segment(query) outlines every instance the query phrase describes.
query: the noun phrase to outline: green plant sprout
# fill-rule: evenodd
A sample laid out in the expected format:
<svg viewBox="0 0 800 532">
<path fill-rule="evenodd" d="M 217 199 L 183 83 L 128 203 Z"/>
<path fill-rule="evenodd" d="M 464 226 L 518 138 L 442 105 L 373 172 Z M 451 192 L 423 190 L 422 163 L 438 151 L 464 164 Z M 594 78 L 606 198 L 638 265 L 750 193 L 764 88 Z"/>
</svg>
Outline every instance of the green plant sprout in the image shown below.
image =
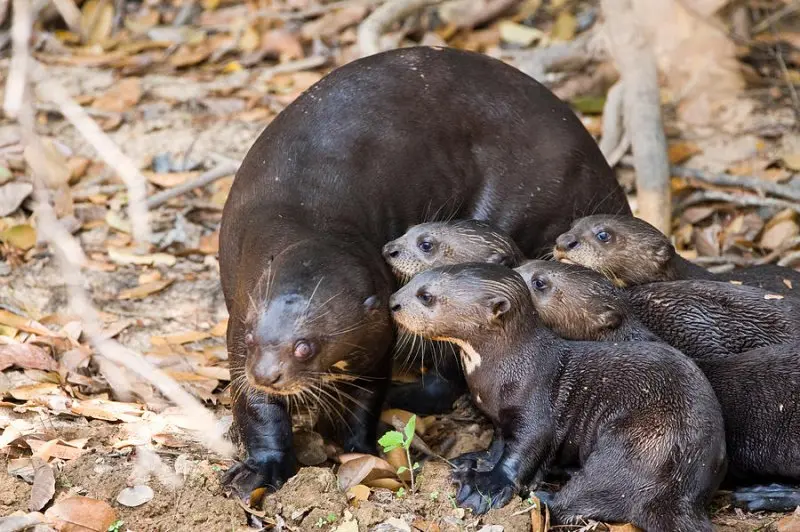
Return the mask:
<svg viewBox="0 0 800 532">
<path fill-rule="evenodd" d="M 405 427 L 402 433 L 398 431 L 391 431 L 387 432 L 379 439 L 379 443 L 383 448 L 384 454 L 398 448 L 404 448 L 408 464 L 412 464 L 410 453 L 410 448 L 415 433 L 416 415 L 412 415 Z M 415 462 L 410 469 L 405 466 L 398 467 L 397 474 L 400 475 L 408 470 L 410 472 L 411 488 L 412 493 L 416 491 L 415 484 L 415 471 L 419 468 L 419 464 Z"/>
<path fill-rule="evenodd" d="M 117 520 L 108 527 L 107 531 L 110 532 L 121 532 L 122 527 L 125 523 L 121 520 Z"/>
</svg>

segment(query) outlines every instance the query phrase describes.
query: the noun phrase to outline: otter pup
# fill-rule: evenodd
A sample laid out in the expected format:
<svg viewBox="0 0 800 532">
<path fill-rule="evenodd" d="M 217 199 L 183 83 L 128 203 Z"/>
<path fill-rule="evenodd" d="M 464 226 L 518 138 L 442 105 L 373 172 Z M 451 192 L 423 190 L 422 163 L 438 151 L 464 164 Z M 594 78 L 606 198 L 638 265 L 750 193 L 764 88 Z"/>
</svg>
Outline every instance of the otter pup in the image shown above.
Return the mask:
<svg viewBox="0 0 800 532">
<path fill-rule="evenodd" d="M 729 462 L 728 481 L 734 485 L 748 485 L 769 481 L 800 482 L 800 389 L 800 341 L 761 348 L 729 356 L 696 360 L 698 365 L 706 375 L 720 402 L 725 421 Z M 572 265 L 545 261 L 530 261 L 517 268 L 531 291 L 536 309 L 544 324 L 560 334 L 567 333 L 573 340 L 604 341 L 631 341 L 654 336 L 635 316 L 625 298 L 626 292 L 617 289 L 606 279 L 596 272 Z M 800 490 L 778 485 L 736 491 L 733 498 L 744 503 L 752 511 L 761 510 L 786 511 L 800 505 Z"/>
<path fill-rule="evenodd" d="M 712 531 L 705 507 L 725 472 L 724 430 L 719 404 L 706 378 L 692 361 L 663 343 L 637 342 L 614 344 L 599 342 L 573 342 L 561 339 L 541 324 L 521 275 L 501 265 L 472 263 L 436 268 L 419 274 L 390 298 L 391 313 L 399 325 L 428 338 L 450 341 L 460 347 L 471 397 L 503 434 L 502 457 L 490 471 L 471 470 L 455 475 L 459 486 L 456 502 L 479 513 L 506 504 L 525 481 L 538 482 L 555 464 L 579 462 L 580 468 L 558 493 L 540 495 L 547 501 L 555 521 L 568 524 L 581 517 L 610 522 L 630 522 L 651 532 Z"/>
<path fill-rule="evenodd" d="M 468 219 L 462 220 L 423 223 L 413 226 L 400 237 L 387 243 L 383 248 L 383 256 L 401 282 L 406 282 L 412 277 L 423 271 L 436 267 L 471 262 L 478 262 L 502 264 L 513 268 L 525 260 L 524 255 L 511 238 L 485 221 Z"/>
<path fill-rule="evenodd" d="M 607 215 L 601 214 L 582 218 L 574 222 L 570 230 L 557 238 L 554 255 L 557 260 L 566 260 L 595 270 L 605 275 L 619 286 L 623 287 L 659 281 L 669 281 L 685 279 L 701 279 L 736 282 L 784 294 L 800 295 L 800 272 L 771 264 L 739 269 L 722 274 L 714 274 L 680 256 L 665 235 L 644 220 L 626 215 Z"/>
</svg>

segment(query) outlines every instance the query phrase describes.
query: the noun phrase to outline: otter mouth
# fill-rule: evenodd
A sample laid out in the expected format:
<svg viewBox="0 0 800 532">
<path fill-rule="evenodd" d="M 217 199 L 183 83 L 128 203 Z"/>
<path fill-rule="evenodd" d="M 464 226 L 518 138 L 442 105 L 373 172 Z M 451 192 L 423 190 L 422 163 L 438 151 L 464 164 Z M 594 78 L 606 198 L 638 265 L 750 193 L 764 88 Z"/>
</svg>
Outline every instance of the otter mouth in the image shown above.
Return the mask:
<svg viewBox="0 0 800 532">
<path fill-rule="evenodd" d="M 560 257 L 556 257 L 559 262 L 567 264 L 576 265 L 577 263 L 569 259 L 564 256 Z"/>
<path fill-rule="evenodd" d="M 303 392 L 308 387 L 299 382 L 293 382 L 286 386 L 276 387 L 260 384 L 251 379 L 248 374 L 247 382 L 252 388 L 270 395 L 285 396 L 294 396 Z"/>
</svg>

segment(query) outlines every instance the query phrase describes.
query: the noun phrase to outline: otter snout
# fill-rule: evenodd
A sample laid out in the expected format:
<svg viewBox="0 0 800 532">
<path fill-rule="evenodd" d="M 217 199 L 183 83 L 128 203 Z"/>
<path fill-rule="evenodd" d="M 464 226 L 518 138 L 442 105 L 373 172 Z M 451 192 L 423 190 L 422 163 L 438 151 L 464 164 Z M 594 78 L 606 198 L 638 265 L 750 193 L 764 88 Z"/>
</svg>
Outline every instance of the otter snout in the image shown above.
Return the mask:
<svg viewBox="0 0 800 532">
<path fill-rule="evenodd" d="M 393 242 L 388 242 L 390 243 L 385 244 L 382 251 L 383 257 L 388 260 L 388 259 L 397 258 L 400 254 L 400 250 L 398 246 Z"/>
<path fill-rule="evenodd" d="M 270 388 L 278 388 L 286 383 L 287 368 L 278 353 L 263 352 L 256 354 L 254 353 L 248 357 L 247 372 L 249 378 L 254 385 Z"/>
<path fill-rule="evenodd" d="M 579 242 L 578 238 L 574 235 L 570 233 L 564 233 L 557 238 L 555 247 L 557 251 L 564 252 L 574 249 L 579 246 Z"/>
<path fill-rule="evenodd" d="M 391 312 L 394 313 L 398 312 L 401 310 L 402 306 L 400 303 L 398 298 L 394 295 L 392 295 L 389 300 L 389 304 Z"/>
</svg>

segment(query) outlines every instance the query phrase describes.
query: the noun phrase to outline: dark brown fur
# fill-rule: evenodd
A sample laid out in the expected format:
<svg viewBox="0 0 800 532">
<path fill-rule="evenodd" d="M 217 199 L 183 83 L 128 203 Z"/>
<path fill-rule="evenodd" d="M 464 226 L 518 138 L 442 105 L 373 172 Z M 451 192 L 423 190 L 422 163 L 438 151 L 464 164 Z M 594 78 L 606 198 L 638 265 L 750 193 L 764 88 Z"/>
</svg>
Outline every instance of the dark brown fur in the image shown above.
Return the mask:
<svg viewBox="0 0 800 532">
<path fill-rule="evenodd" d="M 497 264 L 466 264 L 429 270 L 419 275 L 391 297 L 390 304 L 396 322 L 416 333 L 431 338 L 451 341 L 461 347 L 468 384 L 474 400 L 503 436 L 502 456 L 490 472 L 470 470 L 456 475 L 460 486 L 457 502 L 478 512 L 505 504 L 524 482 L 539 482 L 554 465 L 579 463 L 579 469 L 559 492 L 551 496 L 542 493 L 557 523 L 571 523 L 581 517 L 610 522 L 630 522 L 651 532 L 695 532 L 713 529 L 704 509 L 725 471 L 724 424 L 717 399 L 701 371 L 687 358 L 665 344 L 649 342 L 608 343 L 563 341 L 540 323 L 525 283 L 518 273 Z"/>
<path fill-rule="evenodd" d="M 698 359 L 698 364 L 708 378 L 721 404 L 726 426 L 726 442 L 729 458 L 728 481 L 736 486 L 775 481 L 800 483 L 800 350 L 800 341 L 766 347 L 724 357 Z M 637 318 L 626 300 L 626 292 L 615 288 L 608 280 L 595 272 L 580 267 L 553 262 L 533 261 L 517 269 L 530 287 L 531 280 L 543 278 L 548 282 L 548 291 L 559 296 L 537 295 L 542 290 L 532 290 L 537 311 L 547 325 L 558 332 L 567 327 L 572 339 L 592 341 L 634 341 L 654 336 Z M 738 490 L 735 498 L 745 499 L 750 510 L 790 511 L 800 502 L 800 491 L 782 485 L 754 491 Z M 576 308 L 593 309 L 587 312 L 572 311 Z"/>
<path fill-rule="evenodd" d="M 797 296 L 800 292 L 800 272 L 787 268 L 774 265 L 764 265 L 738 269 L 722 274 L 714 274 L 680 256 L 666 236 L 657 229 L 643 220 L 627 215 L 593 215 L 575 221 L 570 230 L 558 237 L 554 251 L 556 259 L 569 261 L 592 269 L 605 275 L 619 286 L 632 286 L 652 282 L 697 279 L 728 281 L 761 288 L 785 295 Z M 602 232 L 608 235 L 608 241 L 601 241 L 598 236 Z"/>
<path fill-rule="evenodd" d="M 294 470 L 289 402 L 302 396 L 317 406 L 328 404 L 333 434 L 347 451 L 375 452 L 376 425 L 387 387 L 394 336 L 386 302 L 396 283 L 381 255 L 381 247 L 417 223 L 457 217 L 485 220 L 512 236 L 526 254 L 545 250 L 574 218 L 594 212 L 629 212 L 626 199 L 597 146 L 573 112 L 544 87 L 516 69 L 483 55 L 454 50 L 418 47 L 377 54 L 338 68 L 306 91 L 274 119 L 255 142 L 238 171 L 223 212 L 220 239 L 220 269 L 222 286 L 229 314 L 228 345 L 234 392 L 234 432 L 242 443 L 247 460 L 229 470 L 226 479 L 243 497 L 261 485 L 279 486 Z"/>
</svg>

